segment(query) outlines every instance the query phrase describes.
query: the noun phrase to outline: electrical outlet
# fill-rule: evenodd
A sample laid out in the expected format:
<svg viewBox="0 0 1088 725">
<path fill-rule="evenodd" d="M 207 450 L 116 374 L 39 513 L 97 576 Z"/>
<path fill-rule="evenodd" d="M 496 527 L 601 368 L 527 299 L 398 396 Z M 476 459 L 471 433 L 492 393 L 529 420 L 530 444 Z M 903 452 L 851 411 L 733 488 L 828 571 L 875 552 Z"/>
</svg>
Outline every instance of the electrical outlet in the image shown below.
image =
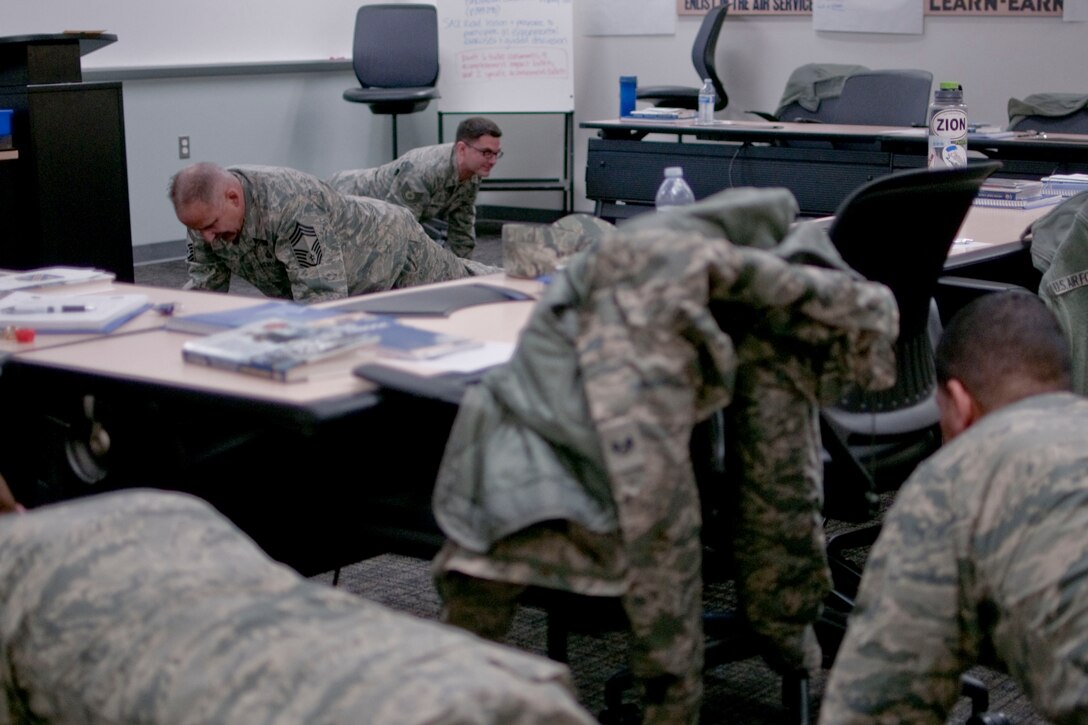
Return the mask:
<svg viewBox="0 0 1088 725">
<path fill-rule="evenodd" d="M 187 136 L 178 136 L 178 155 L 179 159 L 190 159 L 190 138 Z"/>
</svg>

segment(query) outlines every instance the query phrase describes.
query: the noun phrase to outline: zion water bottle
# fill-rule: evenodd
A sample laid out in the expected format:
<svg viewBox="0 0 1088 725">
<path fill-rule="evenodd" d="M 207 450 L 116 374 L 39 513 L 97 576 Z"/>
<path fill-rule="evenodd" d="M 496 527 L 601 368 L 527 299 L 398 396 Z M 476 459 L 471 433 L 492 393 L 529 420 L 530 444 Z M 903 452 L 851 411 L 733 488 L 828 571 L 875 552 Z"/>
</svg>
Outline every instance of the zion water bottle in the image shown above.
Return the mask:
<svg viewBox="0 0 1088 725">
<path fill-rule="evenodd" d="M 967 166 L 967 108 L 963 102 L 963 93 L 960 84 L 953 82 L 942 82 L 935 92 L 934 102 L 929 106 L 928 123 L 928 168 L 946 168 Z"/>
<path fill-rule="evenodd" d="M 658 211 L 693 203 L 695 200 L 693 192 L 686 182 L 683 176 L 683 169 L 679 167 L 669 167 L 664 170 L 665 177 L 656 194 L 655 205 Z"/>
<path fill-rule="evenodd" d="M 714 121 L 714 108 L 716 99 L 716 95 L 712 81 L 709 78 L 704 80 L 698 96 L 698 107 L 697 124 L 712 124 Z"/>
</svg>

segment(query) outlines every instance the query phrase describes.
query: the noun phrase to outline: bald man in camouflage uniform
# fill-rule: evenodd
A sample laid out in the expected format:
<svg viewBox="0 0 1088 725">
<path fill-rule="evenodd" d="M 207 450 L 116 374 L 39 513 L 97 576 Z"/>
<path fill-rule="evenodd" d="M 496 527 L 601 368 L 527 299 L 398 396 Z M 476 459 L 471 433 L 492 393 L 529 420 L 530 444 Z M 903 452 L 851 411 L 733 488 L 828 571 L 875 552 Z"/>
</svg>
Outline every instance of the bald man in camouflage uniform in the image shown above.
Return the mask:
<svg viewBox="0 0 1088 725">
<path fill-rule="evenodd" d="M 421 224 L 426 225 L 435 220 L 446 221 L 446 244 L 458 257 L 469 258 L 475 246 L 476 199 L 482 178 L 486 178 L 502 153 L 500 138 L 503 132 L 489 119 L 471 116 L 460 123 L 453 143 L 421 147 L 409 151 L 393 161 L 376 168 L 342 171 L 329 178 L 329 184 L 341 193 L 376 198 L 408 208 Z"/>
<path fill-rule="evenodd" d="M 497 272 L 502 270 L 459 258 L 432 241 L 406 209 L 377 200 L 342 195 L 315 177 L 286 167 L 238 166 L 227 169 L 203 162 L 183 169 L 170 182 L 170 196 L 179 220 L 188 227 L 188 289 L 227 291 L 232 274 L 246 279 L 267 296 L 309 303 L 337 299 L 374 292 Z"/>
<path fill-rule="evenodd" d="M 512 360 L 466 393 L 447 446 L 434 492 L 434 514 L 450 541 L 435 560 L 436 577 L 448 620 L 496 640 L 504 637 L 521 591 L 530 585 L 622 599 L 632 632 L 631 667 L 640 685 L 646 723 L 692 723 L 698 718 L 702 667 L 700 500 L 688 451 L 694 425 L 725 405 L 737 419 L 736 434 L 725 442 L 745 452 L 723 485 L 739 494 L 739 522 L 730 534 L 737 552 L 742 608 L 764 643 L 769 660 L 791 674 L 817 669 L 821 657 L 811 626 L 830 587 L 820 516 L 822 486 L 817 406 L 836 397 L 848 381 L 877 389 L 893 382 L 897 316 L 891 291 L 847 271 L 823 231 L 812 225 L 791 228 L 798 206 L 787 190 L 740 189 L 600 234 L 596 242 L 569 259 L 536 306 Z M 831 269 L 789 263 L 794 252 L 808 260 L 823 259 Z M 727 312 L 717 319 L 711 303 L 722 304 Z"/>
<path fill-rule="evenodd" d="M 941 424 L 947 445 L 919 467 L 900 491 L 867 562 L 857 603 L 828 685 L 819 722 L 828 724 L 889 722 L 942 723 L 958 695 L 960 674 L 977 662 L 1010 672 L 1043 715 L 1057 723 L 1088 722 L 1088 401 L 1070 392 L 1069 349 L 1057 321 L 1038 298 L 1027 293 L 1002 293 L 984 297 L 961 310 L 944 333 L 937 352 Z"/>
</svg>

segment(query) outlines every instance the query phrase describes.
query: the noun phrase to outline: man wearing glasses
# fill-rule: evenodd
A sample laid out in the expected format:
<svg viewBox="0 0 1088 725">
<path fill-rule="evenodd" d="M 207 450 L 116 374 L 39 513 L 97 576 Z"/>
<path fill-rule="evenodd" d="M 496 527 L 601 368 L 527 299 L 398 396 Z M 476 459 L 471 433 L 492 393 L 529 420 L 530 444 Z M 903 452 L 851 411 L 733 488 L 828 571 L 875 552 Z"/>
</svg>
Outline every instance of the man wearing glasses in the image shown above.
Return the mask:
<svg viewBox="0 0 1088 725">
<path fill-rule="evenodd" d="M 475 246 L 476 198 L 481 179 L 486 177 L 503 153 L 501 147 L 501 131 L 495 123 L 484 117 L 469 117 L 458 125 L 455 143 L 420 147 L 407 152 L 393 161 L 377 168 L 342 171 L 332 176 L 327 182 L 342 194 L 371 197 L 404 206 L 410 210 L 432 238 L 442 240 L 444 221 L 446 245 L 459 257 L 469 258 Z"/>
</svg>

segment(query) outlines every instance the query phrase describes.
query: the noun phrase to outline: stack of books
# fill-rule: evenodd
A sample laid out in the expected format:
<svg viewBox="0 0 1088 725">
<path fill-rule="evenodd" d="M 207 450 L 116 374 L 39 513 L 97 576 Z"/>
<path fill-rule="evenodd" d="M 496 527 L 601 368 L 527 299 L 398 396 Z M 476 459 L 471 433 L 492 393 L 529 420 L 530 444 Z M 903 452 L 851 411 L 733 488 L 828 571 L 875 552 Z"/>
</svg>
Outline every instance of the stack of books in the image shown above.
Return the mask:
<svg viewBox="0 0 1088 725">
<path fill-rule="evenodd" d="M 1043 177 L 1044 193 L 1056 195 L 1067 198 L 1088 190 L 1088 174 L 1077 173 L 1073 174 L 1059 174 Z"/>
<path fill-rule="evenodd" d="M 650 120 L 677 120 L 692 119 L 696 117 L 696 111 L 689 109 L 670 107 L 657 107 L 656 106 L 636 110 L 631 112 L 628 117 L 633 119 Z"/>
<path fill-rule="evenodd" d="M 1015 209 L 1028 209 L 1055 204 L 1061 201 L 1061 196 L 1046 193 L 1043 181 L 994 177 L 987 180 L 980 189 L 974 202 L 975 206 L 1008 208 Z"/>
</svg>

